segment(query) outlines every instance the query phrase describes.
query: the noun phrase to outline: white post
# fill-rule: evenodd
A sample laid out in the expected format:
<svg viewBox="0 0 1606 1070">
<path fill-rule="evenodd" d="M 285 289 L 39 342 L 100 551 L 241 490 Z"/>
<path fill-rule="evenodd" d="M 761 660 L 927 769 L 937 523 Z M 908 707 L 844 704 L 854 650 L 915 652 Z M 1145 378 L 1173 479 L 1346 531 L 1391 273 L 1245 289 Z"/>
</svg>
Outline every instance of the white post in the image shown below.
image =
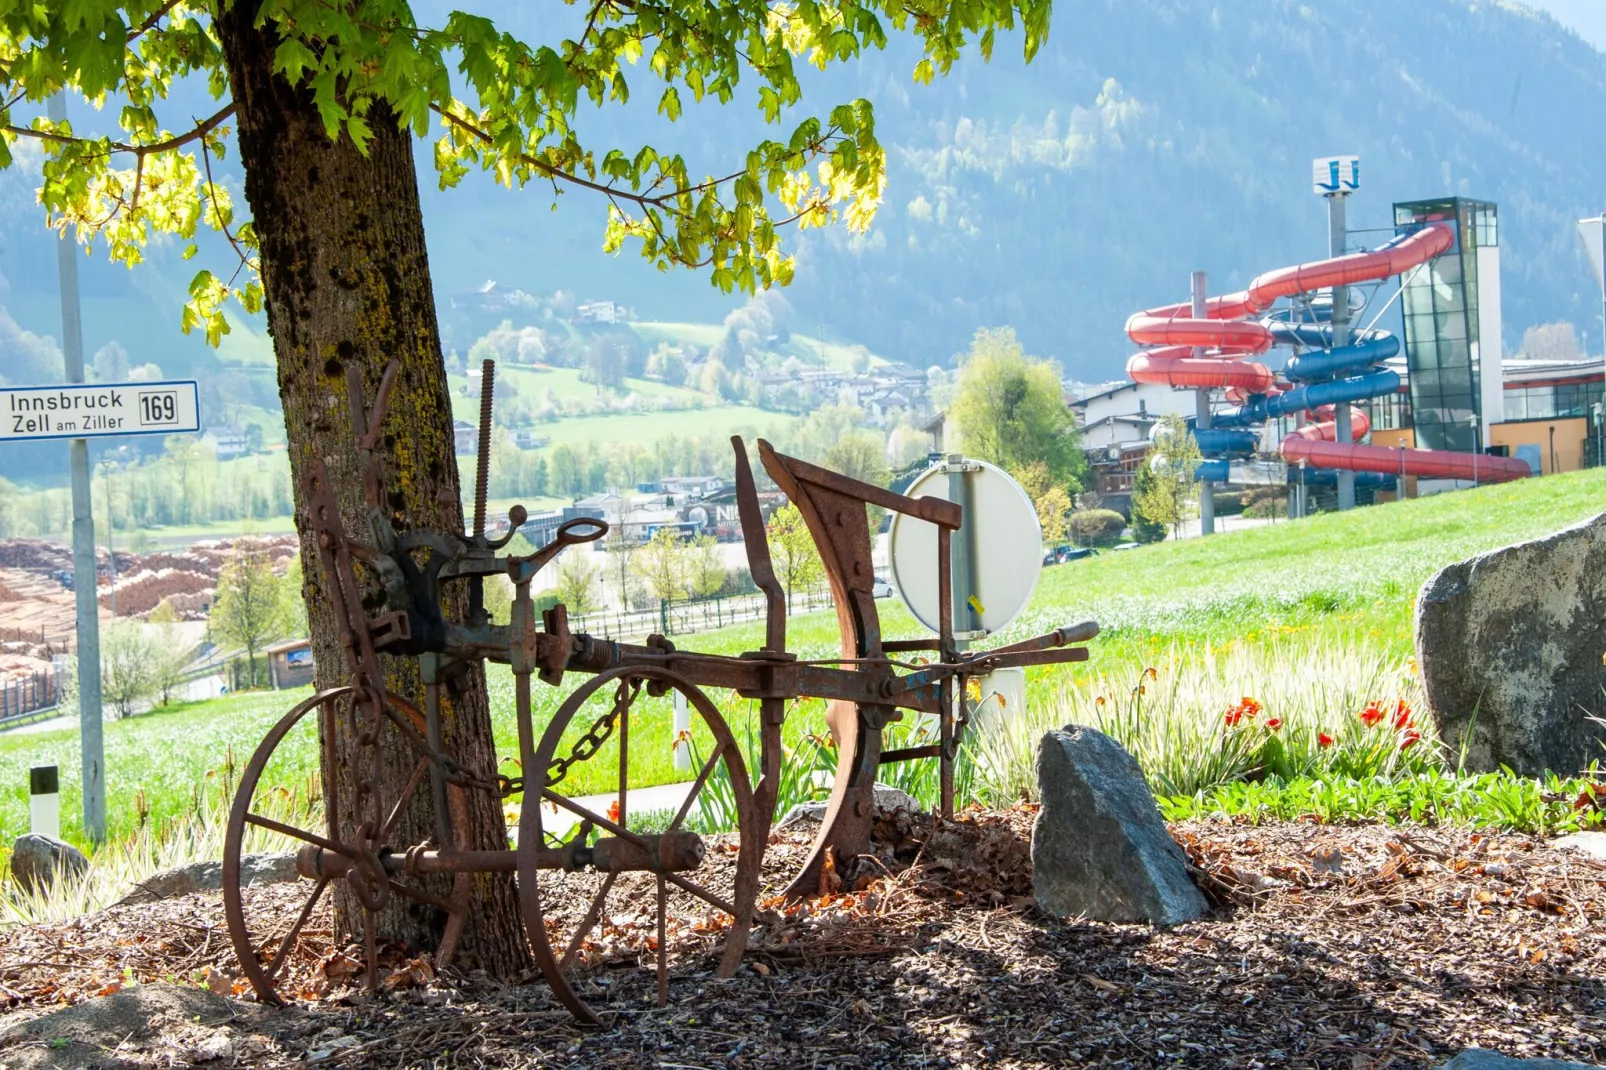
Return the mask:
<svg viewBox="0 0 1606 1070">
<path fill-rule="evenodd" d="M 1335 257 L 1344 256 L 1347 236 L 1346 213 L 1347 193 L 1338 192 L 1328 196 L 1329 212 L 1329 255 Z M 1331 348 L 1336 349 L 1349 345 L 1348 286 L 1333 286 L 1332 291 Z M 1355 476 L 1352 470 L 1340 469 L 1338 473 L 1337 506 L 1340 510 L 1352 509 L 1355 504 Z M 1352 442 L 1351 407 L 1347 401 L 1335 404 L 1335 441 L 1344 445 Z"/>
<path fill-rule="evenodd" d="M 58 766 L 34 766 L 30 770 L 30 833 L 45 836 L 60 840 L 60 818 Z"/>
<path fill-rule="evenodd" d="M 682 733 L 689 733 L 690 727 L 689 710 L 686 695 L 676 688 L 673 692 L 674 768 L 678 771 L 689 771 L 692 767 L 690 743 L 682 738 Z"/>
</svg>

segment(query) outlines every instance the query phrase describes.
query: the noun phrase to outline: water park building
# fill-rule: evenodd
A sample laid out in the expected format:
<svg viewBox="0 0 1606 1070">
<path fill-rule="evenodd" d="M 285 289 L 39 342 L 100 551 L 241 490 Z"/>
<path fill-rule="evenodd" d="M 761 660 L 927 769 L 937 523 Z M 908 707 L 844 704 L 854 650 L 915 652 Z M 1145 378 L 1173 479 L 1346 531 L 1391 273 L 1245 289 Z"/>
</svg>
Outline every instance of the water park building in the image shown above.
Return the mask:
<svg viewBox="0 0 1606 1070">
<path fill-rule="evenodd" d="M 1498 209 L 1492 202 L 1456 197 L 1395 203 L 1392 237 L 1374 248 L 1350 252 L 1343 205 L 1359 185 L 1358 161 L 1343 157 L 1317 161 L 1316 190 L 1330 201 L 1330 257 L 1266 272 L 1239 292 L 1210 297 L 1204 273 L 1195 273 L 1190 301 L 1143 310 L 1127 320 L 1126 334 L 1143 348 L 1126 365 L 1130 381 L 1073 403 L 1103 494 L 1125 492 L 1162 417 L 1183 416 L 1206 459 L 1197 472 L 1207 489 L 1286 482 L 1297 511 L 1330 487 L 1339 508 L 1374 497 L 1421 494 L 1602 464 L 1601 422 L 1606 382 L 1601 361 L 1505 359 L 1502 343 Z"/>
</svg>

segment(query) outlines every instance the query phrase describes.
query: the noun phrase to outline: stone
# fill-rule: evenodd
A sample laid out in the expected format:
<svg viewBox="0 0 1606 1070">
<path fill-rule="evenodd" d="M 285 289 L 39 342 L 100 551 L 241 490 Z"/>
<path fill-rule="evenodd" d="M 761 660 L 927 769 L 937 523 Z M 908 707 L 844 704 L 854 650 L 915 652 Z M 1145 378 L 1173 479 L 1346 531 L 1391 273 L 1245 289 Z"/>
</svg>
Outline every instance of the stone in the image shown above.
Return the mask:
<svg viewBox="0 0 1606 1070">
<path fill-rule="evenodd" d="M 150 902 L 203 891 L 216 890 L 222 886 L 222 866 L 220 861 L 203 861 L 163 871 L 137 884 L 133 891 L 117 902 L 119 906 Z M 256 854 L 241 857 L 241 886 L 292 882 L 299 879 L 294 853 Z"/>
<path fill-rule="evenodd" d="M 878 783 L 874 788 L 875 806 L 877 813 L 890 813 L 900 809 L 918 812 L 921 807 L 913 797 L 901 789 Z M 780 830 L 801 822 L 819 823 L 823 820 L 828 804 L 824 802 L 809 802 L 794 805 L 774 828 Z"/>
<path fill-rule="evenodd" d="M 1073 725 L 1045 734 L 1038 748 L 1037 773 L 1042 805 L 1034 823 L 1032 840 L 1033 888 L 1037 905 L 1051 915 L 1111 922 L 1144 922 L 1168 926 L 1196 919 L 1207 912 L 1207 904 L 1189 876 L 1185 854 L 1169 834 L 1139 765 L 1117 742 L 1096 729 Z"/>
<path fill-rule="evenodd" d="M 1546 1058 L 1526 1059 L 1507 1057 L 1486 1049 L 1467 1049 L 1441 1065 L 1437 1070 L 1603 1070 L 1598 1065 L 1556 1060 Z"/>
<path fill-rule="evenodd" d="M 1443 569 L 1422 587 L 1415 614 L 1416 647 L 1430 711 L 1454 761 L 1464 752 L 1467 769 L 1492 772 L 1504 764 L 1524 776 L 1578 772 L 1593 759 L 1606 757 L 1606 726 L 1591 720 L 1606 711 L 1606 663 L 1606 513 L 1550 536 L 1486 553 Z"/>
<path fill-rule="evenodd" d="M 1594 831 L 1582 831 L 1558 838 L 1552 842 L 1550 846 L 1560 849 L 1580 852 L 1606 862 L 1606 832 Z"/>
<path fill-rule="evenodd" d="M 31 833 L 18 838 L 13 846 L 10 864 L 12 878 L 20 890 L 26 893 L 49 888 L 61 874 L 73 880 L 80 878 L 88 871 L 89 862 L 86 856 L 74 846 L 58 839 Z"/>
</svg>

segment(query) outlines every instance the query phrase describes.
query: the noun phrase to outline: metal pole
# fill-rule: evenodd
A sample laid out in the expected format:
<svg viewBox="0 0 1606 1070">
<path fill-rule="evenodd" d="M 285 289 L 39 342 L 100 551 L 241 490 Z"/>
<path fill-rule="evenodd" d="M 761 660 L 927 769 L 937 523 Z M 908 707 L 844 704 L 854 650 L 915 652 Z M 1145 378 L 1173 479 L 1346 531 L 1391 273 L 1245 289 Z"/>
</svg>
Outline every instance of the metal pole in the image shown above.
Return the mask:
<svg viewBox="0 0 1606 1070">
<path fill-rule="evenodd" d="M 1191 276 L 1191 315 L 1195 320 L 1207 319 L 1207 274 L 1202 271 L 1194 271 Z M 1200 535 L 1214 534 L 1214 481 L 1202 480 L 1200 486 Z M 1196 391 L 1196 429 L 1207 430 L 1210 426 L 1210 389 L 1202 388 Z M 1199 358 L 1203 351 L 1203 347 L 1195 347 L 1194 356 Z"/>
<path fill-rule="evenodd" d="M 1347 235 L 1346 216 L 1347 194 L 1341 192 L 1328 195 L 1329 213 L 1329 256 L 1336 257 L 1344 255 Z M 1349 345 L 1348 286 L 1334 286 L 1332 290 L 1333 304 L 1331 322 L 1332 335 L 1331 348 L 1335 349 Z M 1338 473 L 1337 498 L 1338 510 L 1353 509 L 1355 502 L 1354 472 L 1341 468 Z M 1335 405 L 1335 442 L 1346 444 L 1353 442 L 1350 406 L 1349 402 L 1341 402 Z"/>
<path fill-rule="evenodd" d="M 109 567 L 109 583 L 108 587 L 109 603 L 109 612 L 112 618 L 116 618 L 116 604 L 115 587 L 117 580 L 117 568 L 115 560 L 112 483 L 111 478 L 112 468 L 110 462 L 103 458 L 104 481 L 107 505 L 107 540 Z"/>
<path fill-rule="evenodd" d="M 954 630 L 967 636 L 955 641 L 956 651 L 968 648 L 968 634 L 980 631 L 981 623 L 975 606 L 973 585 L 974 569 L 974 524 L 970 485 L 966 477 L 968 466 L 962 455 L 952 454 L 947 457 L 949 488 L 948 500 L 962 506 L 962 526 L 950 536 L 951 554 L 950 569 L 952 589 L 951 594 L 956 623 L 964 622 Z"/>
<path fill-rule="evenodd" d="M 95 544 L 87 440 L 80 438 L 69 442 L 73 511 L 73 550 L 74 560 L 81 751 L 82 809 L 85 836 L 94 844 L 104 843 L 106 832 L 102 706 Z M 70 383 L 85 382 L 76 243 L 64 230 L 58 241 L 58 271 L 63 328 L 63 349 L 66 379 Z M 47 108 L 50 119 L 57 123 L 66 120 L 65 92 L 50 97 Z"/>
</svg>

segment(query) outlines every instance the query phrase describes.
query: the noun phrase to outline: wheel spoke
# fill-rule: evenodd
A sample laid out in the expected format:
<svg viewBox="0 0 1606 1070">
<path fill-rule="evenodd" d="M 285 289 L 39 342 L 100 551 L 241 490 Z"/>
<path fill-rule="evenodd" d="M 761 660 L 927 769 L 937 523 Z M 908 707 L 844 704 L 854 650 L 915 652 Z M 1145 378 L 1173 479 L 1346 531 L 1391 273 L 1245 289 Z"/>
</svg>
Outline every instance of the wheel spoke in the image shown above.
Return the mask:
<svg viewBox="0 0 1606 1070">
<path fill-rule="evenodd" d="M 615 822 L 595 813 L 565 797 L 555 793 L 549 788 L 542 790 L 542 798 L 566 809 L 583 819 L 588 820 L 598 827 L 604 829 L 645 849 L 652 850 L 651 845 L 641 836 Z"/>
<path fill-rule="evenodd" d="M 663 875 L 664 879 L 730 915 L 736 917 L 737 911 L 734 905 L 704 888 L 700 885 L 675 873 L 668 873 Z"/>
<path fill-rule="evenodd" d="M 692 805 L 719 761 L 724 755 L 727 747 L 717 747 L 704 764 L 676 815 L 668 827 L 667 832 L 675 832 L 689 813 Z"/>
<path fill-rule="evenodd" d="M 252 813 L 247 813 L 244 817 L 245 822 L 314 845 L 352 859 L 356 859 L 356 851 L 349 847 L 290 825 Z"/>
<path fill-rule="evenodd" d="M 667 906 L 666 883 L 663 875 L 659 874 L 657 878 L 657 1006 L 667 1006 L 668 1000 L 667 949 L 667 933 L 666 914 Z"/>
<path fill-rule="evenodd" d="M 618 767 L 619 783 L 618 806 L 618 820 L 621 826 L 627 826 L 627 804 L 630 712 L 628 706 L 619 716 L 619 756 Z"/>
<path fill-rule="evenodd" d="M 614 872 L 608 873 L 571 940 L 559 964 L 564 971 L 569 969 L 582 946 L 585 938 L 596 924 L 600 917 L 604 900 L 614 884 L 618 874 Z"/>
<path fill-rule="evenodd" d="M 329 882 L 327 877 L 318 881 L 314 890 L 303 907 L 299 915 L 281 942 L 279 950 L 267 968 L 267 975 L 270 981 L 275 979 L 280 968 L 288 958 L 290 950 L 300 931 L 311 915 Z"/>
<path fill-rule="evenodd" d="M 382 844 L 388 841 L 390 834 L 401 817 L 406 806 L 430 769 L 430 760 L 423 757 L 415 767 L 408 782 L 400 793 L 390 813 L 386 818 L 380 830 L 377 841 Z"/>
</svg>

